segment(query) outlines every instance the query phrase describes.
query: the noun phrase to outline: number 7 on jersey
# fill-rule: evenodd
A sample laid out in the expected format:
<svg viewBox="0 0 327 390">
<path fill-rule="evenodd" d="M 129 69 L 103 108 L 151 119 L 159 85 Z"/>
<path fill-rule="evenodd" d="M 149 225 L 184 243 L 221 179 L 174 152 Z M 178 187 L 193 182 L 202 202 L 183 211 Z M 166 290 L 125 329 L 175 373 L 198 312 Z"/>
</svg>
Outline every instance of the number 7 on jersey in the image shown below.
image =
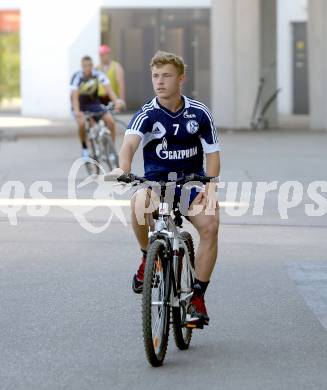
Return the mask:
<svg viewBox="0 0 327 390">
<path fill-rule="evenodd" d="M 178 124 L 173 124 L 173 126 L 175 129 L 174 136 L 176 136 L 178 132 L 179 128 L 180 125 Z"/>
</svg>

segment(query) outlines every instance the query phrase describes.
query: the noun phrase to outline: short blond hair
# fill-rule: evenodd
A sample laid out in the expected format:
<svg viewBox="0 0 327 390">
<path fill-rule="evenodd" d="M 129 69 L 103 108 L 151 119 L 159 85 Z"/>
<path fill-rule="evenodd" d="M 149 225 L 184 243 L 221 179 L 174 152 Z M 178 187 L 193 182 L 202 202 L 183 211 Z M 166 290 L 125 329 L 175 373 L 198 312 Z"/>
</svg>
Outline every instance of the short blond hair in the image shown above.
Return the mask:
<svg viewBox="0 0 327 390">
<path fill-rule="evenodd" d="M 185 73 L 186 65 L 184 62 L 183 58 L 173 53 L 171 53 L 163 51 L 157 51 L 152 59 L 150 63 L 150 67 L 151 69 L 154 67 L 160 67 L 169 64 L 173 65 L 177 70 L 180 75 L 186 74 Z"/>
</svg>

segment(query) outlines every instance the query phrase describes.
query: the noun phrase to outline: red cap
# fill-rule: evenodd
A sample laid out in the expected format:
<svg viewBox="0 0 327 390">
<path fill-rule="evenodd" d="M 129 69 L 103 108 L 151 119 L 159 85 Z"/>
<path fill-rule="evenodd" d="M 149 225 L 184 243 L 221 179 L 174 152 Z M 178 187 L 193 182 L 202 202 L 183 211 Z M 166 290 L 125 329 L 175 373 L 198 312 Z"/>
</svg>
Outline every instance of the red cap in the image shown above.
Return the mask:
<svg viewBox="0 0 327 390">
<path fill-rule="evenodd" d="M 99 54 L 102 55 L 109 54 L 111 52 L 111 48 L 107 45 L 104 44 L 100 46 L 99 50 Z"/>
</svg>

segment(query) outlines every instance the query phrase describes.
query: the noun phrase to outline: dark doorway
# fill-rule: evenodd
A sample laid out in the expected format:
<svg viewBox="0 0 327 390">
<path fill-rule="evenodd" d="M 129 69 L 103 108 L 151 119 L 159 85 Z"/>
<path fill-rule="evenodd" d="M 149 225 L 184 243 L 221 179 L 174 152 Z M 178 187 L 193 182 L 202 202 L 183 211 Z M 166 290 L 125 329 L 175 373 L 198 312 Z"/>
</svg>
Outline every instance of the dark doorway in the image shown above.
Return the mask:
<svg viewBox="0 0 327 390">
<path fill-rule="evenodd" d="M 307 33 L 307 22 L 297 22 L 292 24 L 293 30 L 293 113 L 301 115 L 309 115 L 309 103 L 308 80 L 308 56 Z"/>
<path fill-rule="evenodd" d="M 101 38 L 103 43 L 109 44 L 112 48 L 113 58 L 121 62 L 125 70 L 126 84 L 126 97 L 128 109 L 133 110 L 137 108 L 145 102 L 153 97 L 153 93 L 150 76 L 149 63 L 154 53 L 158 50 L 170 51 L 182 56 L 187 64 L 187 80 L 183 93 L 192 98 L 200 100 L 210 106 L 210 12 L 206 9 L 140 9 L 130 9 L 128 10 L 102 10 Z"/>
</svg>

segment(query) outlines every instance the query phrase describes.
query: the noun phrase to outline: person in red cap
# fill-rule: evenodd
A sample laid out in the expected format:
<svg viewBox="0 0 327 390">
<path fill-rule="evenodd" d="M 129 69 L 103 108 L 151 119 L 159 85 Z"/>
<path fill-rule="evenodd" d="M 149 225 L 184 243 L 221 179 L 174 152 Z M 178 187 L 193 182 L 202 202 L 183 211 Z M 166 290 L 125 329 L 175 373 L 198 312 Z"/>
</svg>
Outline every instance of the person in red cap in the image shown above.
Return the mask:
<svg viewBox="0 0 327 390">
<path fill-rule="evenodd" d="M 125 84 L 124 71 L 122 66 L 119 62 L 112 60 L 110 54 L 112 49 L 107 45 L 104 44 L 99 47 L 100 64 L 97 68 L 106 74 L 106 75 L 110 81 L 111 86 L 117 97 L 125 102 Z M 103 104 L 108 104 L 110 98 L 107 94 L 105 88 L 100 84 L 99 92 L 99 96 Z"/>
</svg>

